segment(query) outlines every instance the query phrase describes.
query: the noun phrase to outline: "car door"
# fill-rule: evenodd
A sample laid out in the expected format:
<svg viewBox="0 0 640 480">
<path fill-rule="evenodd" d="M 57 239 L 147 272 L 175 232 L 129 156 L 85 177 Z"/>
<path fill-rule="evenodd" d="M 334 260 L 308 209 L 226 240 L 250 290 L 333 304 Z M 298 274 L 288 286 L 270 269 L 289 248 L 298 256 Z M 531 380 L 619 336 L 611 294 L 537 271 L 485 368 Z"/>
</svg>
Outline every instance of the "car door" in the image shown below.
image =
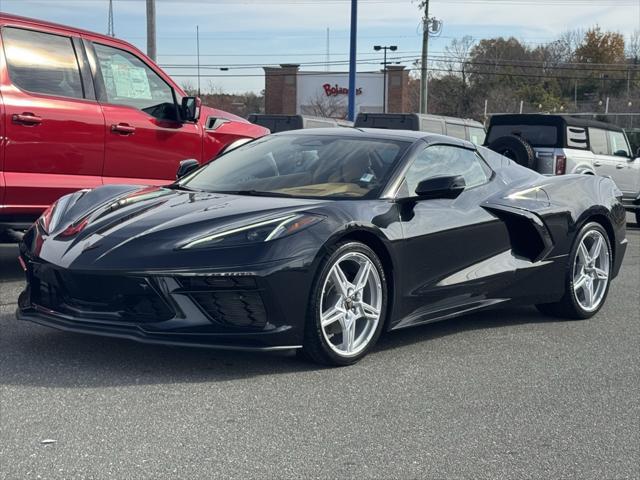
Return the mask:
<svg viewBox="0 0 640 480">
<path fill-rule="evenodd" d="M 437 311 L 485 300 L 488 286 L 481 281 L 474 281 L 472 275 L 467 279 L 455 279 L 456 275 L 465 277 L 464 270 L 510 249 L 509 235 L 505 225 L 497 216 L 479 206 L 489 197 L 497 192 L 501 185 L 496 180 L 489 167 L 475 150 L 448 145 L 431 145 L 419 152 L 408 169 L 399 192 L 400 197 L 411 196 L 420 181 L 439 175 L 461 175 L 465 178 L 466 188 L 456 199 L 428 199 L 404 204 L 401 221 L 405 240 L 401 252 L 402 284 L 404 315 L 410 321 Z M 497 282 L 492 288 L 498 288 Z"/>
<path fill-rule="evenodd" d="M 104 117 L 95 97 L 92 83 L 82 47 L 78 39 L 50 31 L 41 31 L 5 26 L 2 30 L 2 59 L 5 66 L 2 70 L 1 88 L 5 111 L 4 170 L 5 184 L 4 211 L 16 216 L 32 217 L 62 195 L 78 189 L 100 185 L 104 154 Z"/>
<path fill-rule="evenodd" d="M 177 104 L 179 100 L 173 87 L 157 72 L 137 55 L 118 46 L 92 42 L 90 50 L 94 56 L 94 68 L 100 81 L 100 101 L 105 119 L 105 160 L 103 174 L 105 183 L 138 182 L 154 184 L 161 184 L 174 179 L 179 162 L 188 158 L 202 159 L 202 132 L 199 123 L 184 123 L 179 121 Z"/>
<path fill-rule="evenodd" d="M 594 155 L 594 170 L 597 175 L 611 177 L 615 182 L 615 177 L 618 175 L 616 167 L 618 163 L 618 159 L 610 154 L 609 144 L 607 131 L 603 129 L 590 127 L 588 130 L 589 132 L 589 139 L 591 150 Z"/>
<path fill-rule="evenodd" d="M 631 149 L 623 132 L 617 131 L 608 131 L 610 153 L 615 160 L 615 175 L 611 176 L 625 197 L 636 197 L 640 191 L 640 159 L 633 159 Z"/>
</svg>

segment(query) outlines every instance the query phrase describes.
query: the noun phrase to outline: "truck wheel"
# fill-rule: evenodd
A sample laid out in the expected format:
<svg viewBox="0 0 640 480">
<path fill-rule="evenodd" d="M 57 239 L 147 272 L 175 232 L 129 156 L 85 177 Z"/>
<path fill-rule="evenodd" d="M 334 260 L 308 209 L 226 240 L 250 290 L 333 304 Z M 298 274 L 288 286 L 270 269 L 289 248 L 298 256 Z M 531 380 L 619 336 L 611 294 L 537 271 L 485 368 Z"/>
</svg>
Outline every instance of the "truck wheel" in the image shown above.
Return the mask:
<svg viewBox="0 0 640 480">
<path fill-rule="evenodd" d="M 488 148 L 514 161 L 520 165 L 531 169 L 535 169 L 535 153 L 531 145 L 524 139 L 515 135 L 511 135 L 509 136 L 499 137 L 488 145 Z"/>
</svg>

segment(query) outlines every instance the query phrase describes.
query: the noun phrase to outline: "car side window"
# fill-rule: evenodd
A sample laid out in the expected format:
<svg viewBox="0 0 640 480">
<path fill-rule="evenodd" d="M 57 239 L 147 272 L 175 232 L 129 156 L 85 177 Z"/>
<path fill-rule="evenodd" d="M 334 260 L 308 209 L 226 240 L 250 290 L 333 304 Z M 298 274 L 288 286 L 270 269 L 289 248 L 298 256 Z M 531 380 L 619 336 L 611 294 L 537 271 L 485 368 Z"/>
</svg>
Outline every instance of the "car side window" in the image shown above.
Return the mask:
<svg viewBox="0 0 640 480">
<path fill-rule="evenodd" d="M 607 139 L 606 135 L 606 131 L 601 129 L 595 128 L 589 128 L 589 138 L 591 149 L 594 154 L 601 155 L 609 155 Z"/>
<path fill-rule="evenodd" d="M 631 157 L 625 136 L 622 132 L 614 131 L 608 131 L 609 140 L 610 146 L 610 155 L 614 155 L 626 157 L 628 158 Z"/>
<path fill-rule="evenodd" d="M 101 70 L 108 103 L 129 106 L 141 110 L 150 115 L 160 119 L 176 119 L 176 108 L 173 89 L 153 70 L 137 57 L 126 51 L 100 44 L 94 42 L 94 46 Z"/>
<path fill-rule="evenodd" d="M 420 182 L 432 177 L 448 175 L 462 175 L 468 189 L 485 183 L 491 178 L 491 171 L 489 167 L 473 150 L 447 145 L 434 145 L 426 148 L 417 155 L 413 163 L 409 168 L 405 176 L 406 184 L 410 195 L 414 194 L 417 187 Z"/>
<path fill-rule="evenodd" d="M 464 125 L 454 124 L 446 122 L 447 135 L 454 137 L 459 139 L 466 140 L 466 130 Z"/>
<path fill-rule="evenodd" d="M 421 119 L 421 130 L 424 131 L 439 134 L 443 134 L 443 122 L 439 120 L 427 119 Z"/>
<path fill-rule="evenodd" d="M 2 32 L 3 42 L 9 75 L 12 83 L 21 89 L 29 92 L 82 99 L 84 95 L 78 62 L 71 38 L 63 36 L 17 28 L 4 28 Z"/>
<path fill-rule="evenodd" d="M 484 129 L 477 127 L 468 127 L 469 131 L 469 137 L 470 135 L 469 141 L 479 146 L 484 144 L 486 136 Z"/>
</svg>

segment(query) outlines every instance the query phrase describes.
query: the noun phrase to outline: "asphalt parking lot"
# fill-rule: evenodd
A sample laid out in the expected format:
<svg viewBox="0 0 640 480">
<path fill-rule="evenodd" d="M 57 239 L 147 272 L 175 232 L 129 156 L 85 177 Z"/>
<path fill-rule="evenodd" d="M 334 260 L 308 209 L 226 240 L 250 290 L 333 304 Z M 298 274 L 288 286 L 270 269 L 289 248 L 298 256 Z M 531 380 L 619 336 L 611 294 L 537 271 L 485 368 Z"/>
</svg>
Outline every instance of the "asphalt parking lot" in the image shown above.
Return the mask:
<svg viewBox="0 0 640 480">
<path fill-rule="evenodd" d="M 14 320 L 15 301 L 23 283 L 14 245 L 0 245 L 0 477 L 10 479 L 35 478 L 470 478 L 591 478 L 595 479 L 640 478 L 640 230 L 630 223 L 628 254 L 603 310 L 590 321 L 564 322 L 546 318 L 530 308 L 488 312 L 386 335 L 373 353 L 356 366 L 339 369 L 322 369 L 287 354 L 248 354 L 153 346 L 60 332 Z"/>
</svg>

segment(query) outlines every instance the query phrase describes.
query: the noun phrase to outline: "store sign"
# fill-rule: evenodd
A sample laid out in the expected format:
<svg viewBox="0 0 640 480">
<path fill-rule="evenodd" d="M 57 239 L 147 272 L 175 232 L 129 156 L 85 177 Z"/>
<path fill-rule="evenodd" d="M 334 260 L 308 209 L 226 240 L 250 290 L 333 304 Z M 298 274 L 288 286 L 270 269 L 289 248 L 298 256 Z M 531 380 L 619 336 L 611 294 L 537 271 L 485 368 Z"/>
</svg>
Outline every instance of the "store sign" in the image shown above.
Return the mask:
<svg viewBox="0 0 640 480">
<path fill-rule="evenodd" d="M 343 87 L 341 87 L 337 84 L 332 85 L 326 82 L 322 87 L 326 95 L 327 96 L 332 97 L 330 96 L 348 95 L 350 89 Z M 363 92 L 363 88 L 356 88 L 356 95 L 361 95 Z"/>
</svg>

